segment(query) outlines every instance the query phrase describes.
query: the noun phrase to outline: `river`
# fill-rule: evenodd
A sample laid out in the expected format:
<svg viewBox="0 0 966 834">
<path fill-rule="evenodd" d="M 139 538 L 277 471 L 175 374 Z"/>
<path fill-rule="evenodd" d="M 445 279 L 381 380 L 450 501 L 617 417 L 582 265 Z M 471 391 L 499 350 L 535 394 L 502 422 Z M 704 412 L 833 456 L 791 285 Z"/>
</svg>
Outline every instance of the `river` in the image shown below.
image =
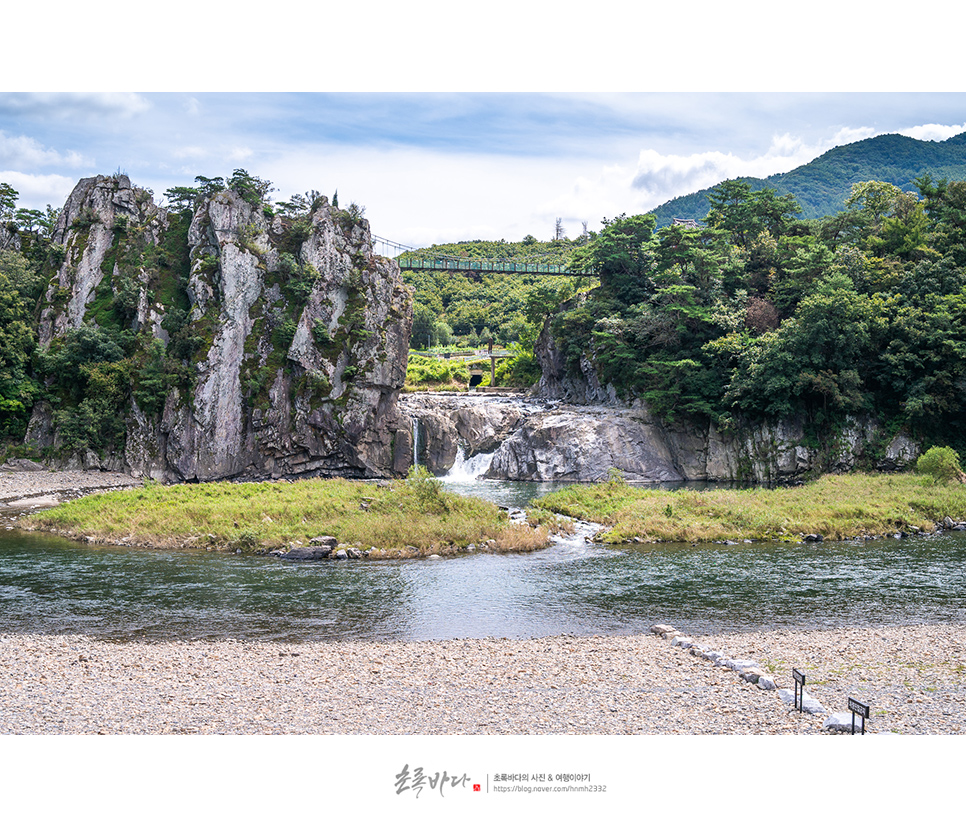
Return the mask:
<svg viewBox="0 0 966 834">
<path fill-rule="evenodd" d="M 661 621 L 697 633 L 789 627 L 813 628 L 966 621 L 966 533 L 858 543 L 610 546 L 588 543 L 580 533 L 533 554 L 476 553 L 447 558 L 402 561 L 291 563 L 264 556 L 87 546 L 47 535 L 0 529 L 0 633 L 81 633 L 109 639 L 400 640 L 638 633 Z M 475 481 L 467 477 L 443 478 L 447 489 L 480 495 L 505 506 L 520 506 L 554 485 Z"/>
</svg>

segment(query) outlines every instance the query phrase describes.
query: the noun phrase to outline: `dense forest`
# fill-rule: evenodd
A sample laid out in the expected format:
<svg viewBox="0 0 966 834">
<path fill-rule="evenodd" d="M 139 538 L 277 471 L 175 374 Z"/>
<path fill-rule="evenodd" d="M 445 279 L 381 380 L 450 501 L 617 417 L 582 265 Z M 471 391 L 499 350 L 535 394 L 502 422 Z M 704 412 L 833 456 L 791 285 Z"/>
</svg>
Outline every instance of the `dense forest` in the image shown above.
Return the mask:
<svg viewBox="0 0 966 834">
<path fill-rule="evenodd" d="M 886 134 L 833 148 L 812 161 L 789 172 L 762 178 L 740 178 L 754 190 L 771 188 L 781 195 L 793 194 L 801 209 L 801 217 L 817 219 L 840 211 L 854 183 L 874 180 L 892 184 L 904 191 L 914 191 L 916 179 L 927 173 L 935 179 L 959 180 L 966 179 L 966 132 L 941 142 L 919 140 L 896 134 Z M 710 211 L 709 195 L 712 189 L 705 189 L 667 202 L 652 210 L 658 228 L 671 224 L 674 218 L 701 219 Z"/>
<path fill-rule="evenodd" d="M 493 339 L 505 346 L 535 336 L 534 316 L 526 316 L 535 290 L 543 286 L 570 285 L 570 280 L 566 277 L 535 274 L 429 271 L 404 271 L 403 278 L 414 289 L 414 317 L 411 347 L 421 349 L 436 346 L 476 347 Z M 431 260 L 451 258 L 567 266 L 578 248 L 589 240 L 589 235 L 572 240 L 561 237 L 550 241 L 539 241 L 531 235 L 518 243 L 499 241 L 471 241 L 436 245 L 407 253 L 405 257 Z"/>
<path fill-rule="evenodd" d="M 850 415 L 872 415 L 893 429 L 904 426 L 921 439 L 966 450 L 966 181 L 935 181 L 927 175 L 916 181 L 918 195 L 877 180 L 854 184 L 842 210 L 821 220 L 801 220 L 795 198 L 732 179 L 709 193 L 710 210 L 699 228 L 673 225 L 656 230 L 654 215 L 615 218 L 573 257 L 594 264 L 601 285 L 550 316 L 549 327 L 577 373 L 581 356 L 591 358 L 601 378 L 628 398 L 641 397 L 655 413 L 670 419 L 707 418 L 725 430 L 740 417 L 769 420 L 794 415 L 806 416 L 817 439 L 832 437 Z"/>
</svg>

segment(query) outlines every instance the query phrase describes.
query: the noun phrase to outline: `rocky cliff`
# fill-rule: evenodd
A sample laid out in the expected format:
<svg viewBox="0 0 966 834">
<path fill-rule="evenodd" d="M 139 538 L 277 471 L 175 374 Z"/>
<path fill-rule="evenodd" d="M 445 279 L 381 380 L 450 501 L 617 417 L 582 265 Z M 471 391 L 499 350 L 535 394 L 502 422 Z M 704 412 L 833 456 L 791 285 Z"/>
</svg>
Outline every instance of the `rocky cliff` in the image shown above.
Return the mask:
<svg viewBox="0 0 966 834">
<path fill-rule="evenodd" d="M 394 262 L 374 255 L 367 221 L 318 197 L 304 217 L 279 217 L 267 206 L 229 190 L 198 199 L 192 209 L 177 213 L 156 205 L 150 192 L 134 187 L 126 176 L 100 176 L 79 181 L 59 218 L 53 242 L 63 247 L 63 261 L 49 285 L 39 320 L 40 349 L 54 358 L 71 343 L 71 333 L 89 333 L 118 345 L 132 369 L 120 405 L 124 419 L 123 441 L 85 447 L 65 439 L 67 424 L 57 401 L 77 409 L 63 383 L 48 380 L 48 397 L 36 406 L 26 440 L 82 464 L 101 462 L 164 481 L 306 475 L 383 476 L 393 474 L 395 442 L 409 443 L 408 424 L 401 424 L 395 401 L 404 381 L 411 320 L 411 297 Z M 75 398 L 98 396 L 88 384 Z"/>
<path fill-rule="evenodd" d="M 818 472 L 851 470 L 861 462 L 885 469 L 904 468 L 918 457 L 919 447 L 901 434 L 884 443 L 881 430 L 871 421 L 853 421 L 838 437 L 834 449 L 817 448 L 805 440 L 804 426 L 791 420 L 774 425 L 747 425 L 726 436 L 708 426 L 664 425 L 639 404 L 633 407 L 567 403 L 524 396 L 447 395 L 409 394 L 401 397 L 401 409 L 413 425 L 417 461 L 439 476 L 449 473 L 462 455 L 462 460 L 486 457 L 485 465 L 472 467 L 488 478 L 529 481 L 591 482 L 607 480 L 614 471 L 630 482 L 735 481 L 774 484 L 794 481 Z M 402 453 L 407 463 L 413 460 L 413 449 Z"/>
</svg>

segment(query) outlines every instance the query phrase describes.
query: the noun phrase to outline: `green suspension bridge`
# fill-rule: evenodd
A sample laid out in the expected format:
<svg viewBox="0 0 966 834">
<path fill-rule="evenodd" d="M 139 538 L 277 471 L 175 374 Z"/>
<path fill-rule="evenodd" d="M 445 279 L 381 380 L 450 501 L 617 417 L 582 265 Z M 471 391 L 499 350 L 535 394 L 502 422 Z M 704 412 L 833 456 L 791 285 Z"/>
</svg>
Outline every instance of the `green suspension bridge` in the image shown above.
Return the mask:
<svg viewBox="0 0 966 834">
<path fill-rule="evenodd" d="M 593 275 L 593 272 L 585 270 L 573 270 L 564 265 L 488 260 L 451 258 L 429 259 L 398 257 L 397 261 L 401 269 L 406 270 L 424 271 L 487 272 L 568 275 Z M 410 247 L 373 235 L 372 239 L 374 243 L 382 247 L 385 255 L 391 257 L 410 251 Z"/>
</svg>

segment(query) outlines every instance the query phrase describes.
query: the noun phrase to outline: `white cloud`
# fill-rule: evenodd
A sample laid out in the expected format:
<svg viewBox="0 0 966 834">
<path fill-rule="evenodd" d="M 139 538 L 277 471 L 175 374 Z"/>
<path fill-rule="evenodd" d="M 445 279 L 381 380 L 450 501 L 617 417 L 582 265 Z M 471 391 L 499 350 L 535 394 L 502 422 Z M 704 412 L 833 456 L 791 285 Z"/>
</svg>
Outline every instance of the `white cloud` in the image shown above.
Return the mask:
<svg viewBox="0 0 966 834">
<path fill-rule="evenodd" d="M 10 170 L 12 171 L 0 171 L 0 182 L 6 182 L 18 191 L 18 206 L 34 208 L 40 208 L 48 204 L 60 209 L 77 183 L 77 179 L 56 174 L 40 175 L 34 175 Z"/>
<path fill-rule="evenodd" d="M 860 141 L 882 133 L 874 128 L 862 126 L 863 127 L 845 127 L 838 130 L 830 141 L 826 142 L 822 152 L 831 148 Z"/>
<path fill-rule="evenodd" d="M 920 140 L 943 141 L 961 133 L 966 132 L 966 123 L 959 125 L 926 124 L 899 130 L 898 132 L 903 135 Z"/>
<path fill-rule="evenodd" d="M 254 154 L 251 148 L 245 147 L 233 147 L 225 151 L 224 158 L 232 162 L 240 162 L 252 158 Z"/>
<path fill-rule="evenodd" d="M 707 151 L 685 155 L 663 154 L 651 149 L 641 150 L 630 186 L 637 192 L 633 199 L 635 210 L 650 210 L 675 197 L 692 193 L 715 185 L 723 180 L 741 177 L 765 178 L 774 174 L 785 173 L 809 162 L 834 147 L 868 138 L 876 134 L 874 129 L 865 127 L 839 129 L 832 137 L 811 142 L 789 133 L 775 134 L 766 152 L 755 155 L 742 155 L 717 151 Z"/>
<path fill-rule="evenodd" d="M 220 163 L 226 161 L 234 163 L 250 159 L 255 155 L 251 148 L 242 146 L 213 146 L 207 147 L 199 145 L 186 145 L 175 148 L 170 151 L 172 158 L 180 160 L 211 160 Z"/>
<path fill-rule="evenodd" d="M 64 166 L 74 168 L 92 165 L 91 159 L 71 150 L 63 153 L 43 146 L 33 138 L 26 136 L 10 136 L 0 129 L 0 164 L 12 168 L 31 168 L 57 166 Z"/>
<path fill-rule="evenodd" d="M 0 93 L 0 113 L 4 112 L 54 121 L 112 118 L 126 118 L 140 114 L 150 109 L 151 105 L 147 99 L 137 93 L 84 92 L 80 93 Z"/>
<path fill-rule="evenodd" d="M 176 159 L 195 159 L 207 157 L 211 152 L 210 150 L 199 146 L 183 146 L 171 150 L 171 155 Z"/>
</svg>

